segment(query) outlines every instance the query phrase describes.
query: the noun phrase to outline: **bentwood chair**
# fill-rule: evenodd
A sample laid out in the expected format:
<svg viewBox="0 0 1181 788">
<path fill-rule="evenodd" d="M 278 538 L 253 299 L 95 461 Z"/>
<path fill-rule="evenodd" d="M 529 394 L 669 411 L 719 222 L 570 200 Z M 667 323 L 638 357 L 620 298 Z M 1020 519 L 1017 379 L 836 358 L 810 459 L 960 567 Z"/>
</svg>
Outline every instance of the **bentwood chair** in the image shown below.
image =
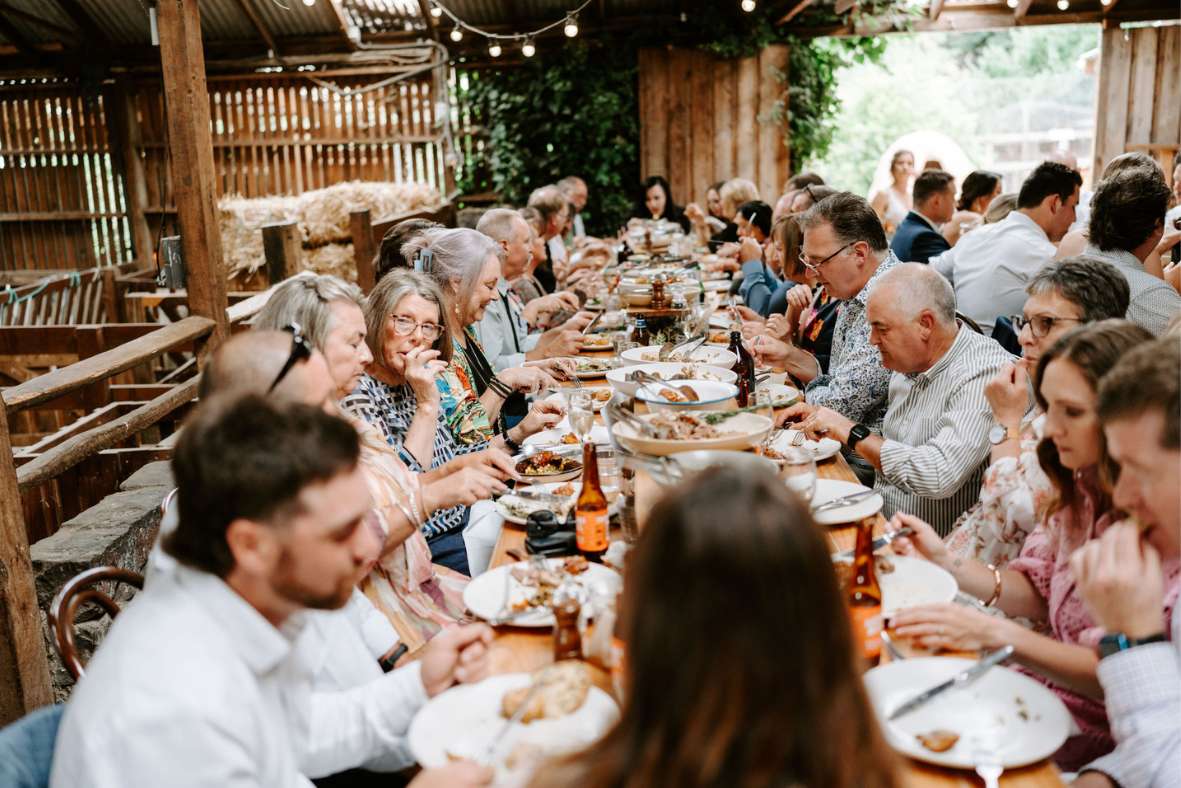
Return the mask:
<svg viewBox="0 0 1181 788">
<path fill-rule="evenodd" d="M 74 624 L 80 609 L 87 604 L 94 604 L 113 619 L 118 615 L 120 608 L 113 595 L 96 586 L 107 581 L 115 584 L 124 583 L 142 590 L 144 578 L 137 572 L 117 567 L 96 567 L 79 573 L 65 584 L 55 597 L 49 609 L 48 618 L 55 645 L 64 665 L 76 681 L 83 676 L 84 670 L 75 642 Z"/>
</svg>

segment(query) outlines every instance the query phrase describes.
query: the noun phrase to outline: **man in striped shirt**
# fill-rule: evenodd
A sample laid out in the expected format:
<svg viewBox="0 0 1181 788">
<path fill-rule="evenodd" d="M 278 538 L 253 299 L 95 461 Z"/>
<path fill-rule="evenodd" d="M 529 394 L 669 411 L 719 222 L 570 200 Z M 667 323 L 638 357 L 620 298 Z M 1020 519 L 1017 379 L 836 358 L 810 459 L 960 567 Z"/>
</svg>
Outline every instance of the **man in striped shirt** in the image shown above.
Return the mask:
<svg viewBox="0 0 1181 788">
<path fill-rule="evenodd" d="M 882 365 L 891 371 L 887 410 L 880 436 L 836 412 L 823 407 L 799 406 L 789 413 L 804 417 L 801 428 L 813 435 L 825 435 L 839 440 L 873 464 L 878 473 L 876 485 L 886 501 L 886 516 L 896 511 L 910 512 L 930 523 L 942 535 L 948 534 L 957 518 L 977 500 L 988 454 L 988 433 L 994 421 L 983 390 L 1002 365 L 1014 359 L 996 342 L 959 323 L 955 316 L 955 295 L 949 283 L 935 270 L 920 263 L 901 264 L 882 275 L 870 296 L 867 309 L 872 344 L 879 350 Z"/>
</svg>

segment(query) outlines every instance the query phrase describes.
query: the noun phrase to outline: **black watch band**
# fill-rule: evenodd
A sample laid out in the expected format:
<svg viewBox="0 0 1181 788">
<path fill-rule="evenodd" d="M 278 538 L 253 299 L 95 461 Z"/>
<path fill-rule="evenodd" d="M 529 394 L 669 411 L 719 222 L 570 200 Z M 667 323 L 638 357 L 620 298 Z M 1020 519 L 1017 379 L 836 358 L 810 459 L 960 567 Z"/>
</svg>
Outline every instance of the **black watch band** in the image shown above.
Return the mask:
<svg viewBox="0 0 1181 788">
<path fill-rule="evenodd" d="M 854 450 L 856 444 L 866 438 L 871 434 L 871 430 L 863 424 L 857 423 L 850 430 L 849 436 L 846 445 L 850 451 Z"/>
<path fill-rule="evenodd" d="M 1164 642 L 1168 639 L 1163 632 L 1142 638 L 1129 638 L 1125 633 L 1117 632 L 1105 636 L 1100 640 L 1098 648 L 1100 659 L 1102 659 L 1125 650 L 1139 646 L 1153 643 Z"/>
</svg>

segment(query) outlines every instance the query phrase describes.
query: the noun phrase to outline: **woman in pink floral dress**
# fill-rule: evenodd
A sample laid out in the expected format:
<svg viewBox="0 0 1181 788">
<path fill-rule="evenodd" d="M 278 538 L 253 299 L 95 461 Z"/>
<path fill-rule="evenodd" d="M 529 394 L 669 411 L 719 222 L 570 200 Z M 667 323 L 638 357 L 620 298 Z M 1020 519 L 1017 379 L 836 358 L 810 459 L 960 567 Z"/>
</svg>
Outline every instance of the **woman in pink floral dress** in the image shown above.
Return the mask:
<svg viewBox="0 0 1181 788">
<path fill-rule="evenodd" d="M 946 541 L 948 550 L 956 556 L 976 559 L 1000 569 L 1018 556 L 1028 535 L 1036 528 L 1053 496 L 1053 487 L 1039 465 L 1036 449 L 1043 436 L 1045 415 L 1029 411 L 1029 384 L 1041 355 L 1070 330 L 1084 323 L 1124 316 L 1130 296 L 1126 280 L 1111 264 L 1083 258 L 1068 258 L 1043 267 L 1030 282 L 1023 315 L 1012 317 L 1023 352 L 1022 359 L 1001 369 L 985 390 L 998 428 L 978 503 L 962 515 Z"/>
<path fill-rule="evenodd" d="M 1124 320 L 1110 320 L 1072 330 L 1041 357 L 1036 375 L 1038 401 L 1045 413 L 1045 437 L 1036 452 L 1053 491 L 1046 516 L 1026 539 L 1018 556 L 1003 571 L 951 553 L 927 523 L 907 515 L 895 515 L 895 523 L 914 527 L 916 536 L 895 543 L 900 553 L 924 556 L 953 574 L 961 589 L 1012 616 L 1022 616 L 1044 627 L 1046 635 L 1026 628 L 1014 621 L 955 604 L 921 606 L 898 612 L 891 621 L 897 635 L 926 647 L 979 651 L 1014 645 L 1014 661 L 1057 694 L 1071 711 L 1076 728 L 1054 758 L 1063 769 L 1074 770 L 1114 748 L 1105 712 L 1102 689 L 1096 675 L 1098 661 L 1095 646 L 1104 633 L 1093 622 L 1075 588 L 1068 561 L 1075 550 L 1104 531 L 1122 515 L 1114 510 L 1103 479 L 1110 463 L 1105 454 L 1096 408 L 1098 379 L 1129 349 L 1151 338 L 1147 331 Z M 1176 560 L 1165 568 L 1168 585 L 1162 619 L 1167 622 L 1177 594 L 1178 568 Z"/>
</svg>

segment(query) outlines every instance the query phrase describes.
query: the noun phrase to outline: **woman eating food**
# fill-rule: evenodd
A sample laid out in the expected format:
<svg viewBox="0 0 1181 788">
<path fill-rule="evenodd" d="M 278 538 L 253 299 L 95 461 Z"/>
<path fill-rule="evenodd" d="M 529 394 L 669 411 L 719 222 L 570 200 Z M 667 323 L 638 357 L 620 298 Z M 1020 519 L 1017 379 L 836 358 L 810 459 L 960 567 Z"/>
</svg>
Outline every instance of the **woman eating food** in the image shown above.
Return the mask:
<svg viewBox="0 0 1181 788">
<path fill-rule="evenodd" d="M 1036 369 L 1035 392 L 1045 416 L 1044 437 L 1037 447 L 1038 459 L 1054 490 L 1041 522 L 1025 541 L 1019 555 L 1004 570 L 952 554 L 927 523 L 906 514 L 896 514 L 892 526 L 910 525 L 915 535 L 895 542 L 897 553 L 922 556 L 953 574 L 961 590 L 1009 616 L 1026 618 L 1046 629 L 1046 635 L 1015 622 L 958 604 L 927 605 L 903 610 L 894 615 L 891 623 L 898 637 L 910 637 L 923 647 L 979 651 L 1014 645 L 1014 658 L 1027 672 L 1049 686 L 1065 703 L 1080 731 L 1069 738 L 1054 758 L 1060 767 L 1071 771 L 1111 750 L 1114 745 L 1104 709 L 1102 689 L 1096 675 L 1098 659 L 1095 648 L 1103 632 L 1092 619 L 1077 592 L 1068 562 L 1073 552 L 1123 517 L 1112 505 L 1104 475 L 1111 472 L 1096 411 L 1096 387 L 1101 377 L 1129 350 L 1151 338 L 1147 331 L 1124 320 L 1108 320 L 1071 330 L 1041 356 Z M 1166 569 L 1170 589 L 1162 616 L 1166 623 L 1177 592 L 1177 562 Z"/>
</svg>

